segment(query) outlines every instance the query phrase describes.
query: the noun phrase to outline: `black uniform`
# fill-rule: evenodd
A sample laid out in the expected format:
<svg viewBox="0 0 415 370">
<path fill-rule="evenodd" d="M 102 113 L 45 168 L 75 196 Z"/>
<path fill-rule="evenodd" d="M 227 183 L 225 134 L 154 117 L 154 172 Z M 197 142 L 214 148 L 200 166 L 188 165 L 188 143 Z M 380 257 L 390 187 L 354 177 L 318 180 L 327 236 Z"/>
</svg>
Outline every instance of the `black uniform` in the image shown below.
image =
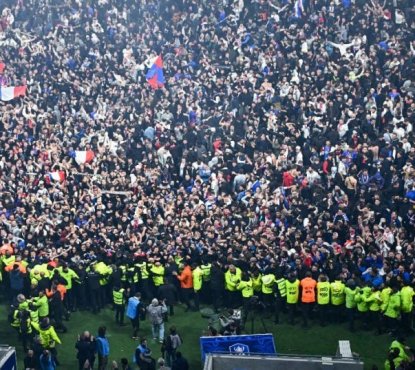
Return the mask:
<svg viewBox="0 0 415 370">
<path fill-rule="evenodd" d="M 100 289 L 100 283 L 99 285 L 100 276 L 97 272 L 93 271 L 89 271 L 87 275 L 87 279 L 88 295 L 90 303 L 90 309 L 91 307 L 93 313 L 98 313 L 101 306 Z"/>
</svg>

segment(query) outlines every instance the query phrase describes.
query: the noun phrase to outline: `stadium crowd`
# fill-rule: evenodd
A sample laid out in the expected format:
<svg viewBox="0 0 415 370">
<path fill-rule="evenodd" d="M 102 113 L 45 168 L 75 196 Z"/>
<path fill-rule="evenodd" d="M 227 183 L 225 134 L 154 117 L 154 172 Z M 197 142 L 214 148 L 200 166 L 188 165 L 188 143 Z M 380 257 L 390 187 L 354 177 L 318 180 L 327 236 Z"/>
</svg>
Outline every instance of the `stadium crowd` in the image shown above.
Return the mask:
<svg viewBox="0 0 415 370">
<path fill-rule="evenodd" d="M 49 330 L 49 315 L 57 331 L 65 331 L 64 319 L 74 309 L 89 309 L 97 313 L 106 303 L 114 303 L 120 325 L 128 299 L 139 293 L 147 305 L 154 297 L 165 299 L 171 315 L 179 299 L 190 309 L 198 309 L 200 301 L 219 307 L 249 307 L 254 296 L 278 318 L 287 309 L 293 322 L 296 307 L 301 304 L 305 326 L 315 303 L 334 319 L 346 315 L 353 330 L 355 313 L 361 313 L 362 323 L 382 331 L 411 330 L 414 273 L 415 177 L 414 115 L 415 7 L 414 0 L 343 0 L 175 1 L 79 0 L 3 0 L 0 5 L 0 87 L 27 86 L 26 95 L 0 104 L 0 244 L 3 284 L 15 308 L 11 320 L 19 331 L 29 314 L 40 317 L 40 330 Z M 164 80 L 154 90 L 145 77 L 155 56 L 162 56 Z M 138 322 L 133 320 L 135 338 Z"/>
</svg>

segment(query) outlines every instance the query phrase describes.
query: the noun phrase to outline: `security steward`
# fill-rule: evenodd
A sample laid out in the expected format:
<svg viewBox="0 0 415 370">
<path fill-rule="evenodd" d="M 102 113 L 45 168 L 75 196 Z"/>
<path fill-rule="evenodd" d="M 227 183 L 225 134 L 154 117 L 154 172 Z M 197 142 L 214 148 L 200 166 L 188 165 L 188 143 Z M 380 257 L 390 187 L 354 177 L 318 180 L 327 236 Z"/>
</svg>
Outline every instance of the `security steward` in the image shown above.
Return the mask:
<svg viewBox="0 0 415 370">
<path fill-rule="evenodd" d="M 299 298 L 299 290 L 300 282 L 296 277 L 295 273 L 290 273 L 287 280 L 286 279 L 287 299 L 287 307 L 289 315 L 289 323 L 292 325 L 296 324 L 295 323 L 294 318 L 297 310 L 297 306 Z"/>
<path fill-rule="evenodd" d="M 317 287 L 317 302 L 319 315 L 320 325 L 325 326 L 327 322 L 327 317 L 329 313 L 330 293 L 330 284 L 326 275 L 320 275 L 318 280 Z"/>
<path fill-rule="evenodd" d="M 286 312 L 286 299 L 287 295 L 286 280 L 280 272 L 277 276 L 276 282 L 277 286 L 276 295 L 276 307 L 274 320 L 275 324 L 279 324 L 279 314 L 282 312 Z"/>
</svg>

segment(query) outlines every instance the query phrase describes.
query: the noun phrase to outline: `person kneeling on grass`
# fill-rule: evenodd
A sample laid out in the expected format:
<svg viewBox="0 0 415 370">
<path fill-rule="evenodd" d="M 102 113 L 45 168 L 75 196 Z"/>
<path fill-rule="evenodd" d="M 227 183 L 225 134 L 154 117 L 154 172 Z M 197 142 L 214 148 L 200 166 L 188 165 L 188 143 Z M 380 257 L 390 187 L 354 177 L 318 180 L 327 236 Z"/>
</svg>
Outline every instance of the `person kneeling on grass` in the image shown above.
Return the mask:
<svg viewBox="0 0 415 370">
<path fill-rule="evenodd" d="M 146 338 L 142 338 L 140 342 L 140 345 L 136 348 L 135 355 L 135 361 L 138 366 L 140 370 L 155 370 L 156 363 L 154 358 L 151 357 L 152 353 L 151 349 L 147 346 L 147 342 Z"/>
</svg>

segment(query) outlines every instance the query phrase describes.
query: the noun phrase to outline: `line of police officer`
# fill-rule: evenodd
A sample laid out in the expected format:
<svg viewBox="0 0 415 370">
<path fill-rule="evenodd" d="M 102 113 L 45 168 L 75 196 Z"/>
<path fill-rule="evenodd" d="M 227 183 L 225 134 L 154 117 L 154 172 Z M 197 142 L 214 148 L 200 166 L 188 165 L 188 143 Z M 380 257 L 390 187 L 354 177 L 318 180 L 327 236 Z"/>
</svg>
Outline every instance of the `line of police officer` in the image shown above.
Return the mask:
<svg viewBox="0 0 415 370">
<path fill-rule="evenodd" d="M 18 269 L 30 279 L 30 292 L 25 292 L 39 310 L 39 316 L 49 316 L 49 300 L 45 293 L 51 286 L 53 281 L 57 284 L 65 287 L 66 292 L 61 294 L 65 307 L 69 311 L 85 305 L 87 295 L 91 310 L 96 313 L 107 303 L 111 302 L 119 307 L 117 321 L 122 324 L 122 317 L 126 300 L 138 291 L 142 294 L 144 300 L 149 300 L 156 296 L 160 287 L 166 284 L 177 285 L 183 292 L 181 300 L 187 300 L 189 289 L 193 294 L 192 298 L 198 307 L 199 298 L 206 303 L 212 303 L 217 311 L 223 304 L 230 308 L 244 306 L 247 312 L 250 308 L 251 297 L 258 296 L 269 312 L 274 312 L 277 324 L 281 312 L 288 312 L 289 323 L 294 323 L 297 312 L 301 310 L 305 327 L 317 307 L 321 324 L 325 325 L 329 316 L 334 320 L 348 318 L 350 329 L 354 330 L 356 317 L 360 319 L 363 326 L 372 326 L 382 330 L 396 330 L 400 320 L 403 327 L 412 330 L 412 314 L 414 290 L 410 285 L 401 286 L 397 281 L 392 281 L 379 289 L 367 285 L 357 286 L 352 279 L 345 284 L 341 278 L 331 282 L 322 274 L 317 281 L 308 276 L 300 281 L 294 273 L 284 276 L 270 272 L 261 274 L 258 269 L 243 272 L 239 267 L 230 264 L 226 269 L 217 261 L 212 263 L 205 261 L 199 264 L 192 264 L 190 276 L 185 286 L 180 278 L 189 264 L 180 257 L 171 257 L 164 265 L 157 261 L 140 256 L 134 261 L 124 261 L 112 266 L 99 260 L 86 268 L 80 265 L 73 269 L 58 261 L 28 266 L 27 262 L 6 254 L 2 260 L 3 272 L 12 265 L 10 275 Z"/>
<path fill-rule="evenodd" d="M 295 324 L 295 318 L 300 310 L 303 318 L 303 326 L 308 326 L 309 319 L 316 312 L 321 325 L 326 325 L 328 321 L 337 322 L 347 319 L 350 330 L 355 330 L 355 320 L 359 319 L 363 329 L 373 328 L 379 333 L 386 331 L 394 332 L 400 329 L 406 332 L 412 332 L 413 314 L 413 301 L 415 294 L 413 287 L 408 283 L 404 283 L 394 279 L 378 287 L 363 283 L 358 286 L 354 280 L 350 279 L 345 283 L 341 276 L 329 283 L 327 275 L 321 274 L 316 282 L 308 272 L 302 280 L 297 278 L 295 273 L 290 273 L 287 277 L 279 276 L 273 273 L 260 274 L 258 271 L 253 273 L 242 272 L 240 268 L 231 265 L 225 274 L 225 288 L 227 299 L 227 305 L 234 308 L 242 304 L 246 310 L 250 309 L 249 303 L 252 297 L 259 297 L 269 312 L 275 312 L 275 322 L 279 323 L 281 313 L 288 313 L 288 320 L 290 324 Z"/>
</svg>

